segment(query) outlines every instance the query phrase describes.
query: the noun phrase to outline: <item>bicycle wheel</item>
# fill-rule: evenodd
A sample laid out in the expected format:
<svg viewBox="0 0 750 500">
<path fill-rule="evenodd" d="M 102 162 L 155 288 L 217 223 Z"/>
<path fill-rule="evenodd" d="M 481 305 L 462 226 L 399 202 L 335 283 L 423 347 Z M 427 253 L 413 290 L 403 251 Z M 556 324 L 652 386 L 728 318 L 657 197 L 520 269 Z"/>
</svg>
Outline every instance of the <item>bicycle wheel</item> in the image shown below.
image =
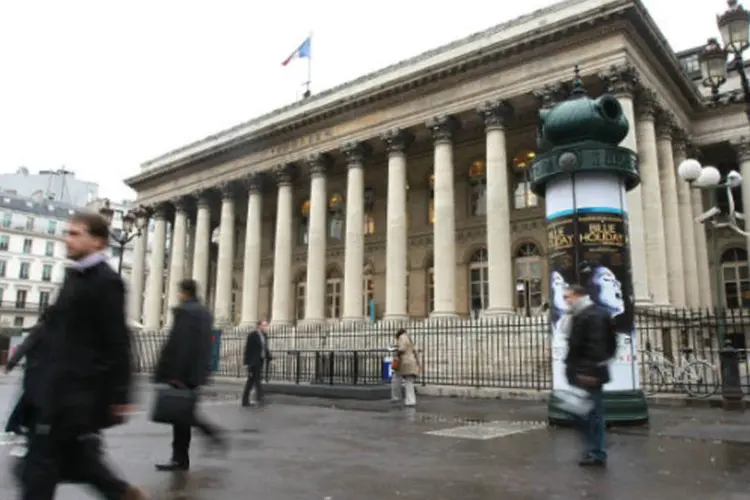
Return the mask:
<svg viewBox="0 0 750 500">
<path fill-rule="evenodd" d="M 661 391 L 665 383 L 665 376 L 662 370 L 656 365 L 652 364 L 645 367 L 644 377 L 641 381 L 641 388 L 645 396 L 649 396 Z"/>
<path fill-rule="evenodd" d="M 687 364 L 680 373 L 678 379 L 686 392 L 689 396 L 697 398 L 706 398 L 715 394 L 719 388 L 720 380 L 720 376 L 718 370 L 711 364 L 705 361 L 693 361 Z"/>
</svg>

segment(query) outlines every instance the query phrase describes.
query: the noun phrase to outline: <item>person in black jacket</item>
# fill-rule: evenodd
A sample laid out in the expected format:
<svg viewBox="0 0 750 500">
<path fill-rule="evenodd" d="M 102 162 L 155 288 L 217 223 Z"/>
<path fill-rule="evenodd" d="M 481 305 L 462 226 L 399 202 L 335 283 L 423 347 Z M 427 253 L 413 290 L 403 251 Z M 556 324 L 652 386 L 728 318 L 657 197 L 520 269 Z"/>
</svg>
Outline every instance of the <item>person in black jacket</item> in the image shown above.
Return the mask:
<svg viewBox="0 0 750 500">
<path fill-rule="evenodd" d="M 39 322 L 32 329 L 27 336 L 17 348 L 6 364 L 5 371 L 6 374 L 12 372 L 22 359 L 26 358 L 26 369 L 24 373 L 22 385 L 22 392 L 7 421 L 6 425 L 5 432 L 12 433 L 20 435 L 25 433 L 24 428 L 29 429 L 32 420 L 31 409 L 26 392 L 28 386 L 32 385 L 39 366 L 38 353 L 39 352 L 38 345 L 42 335 L 43 327 L 43 315 Z"/>
<path fill-rule="evenodd" d="M 608 366 L 611 356 L 608 351 L 608 337 L 611 333 L 611 319 L 608 313 L 593 303 L 586 293 L 585 289 L 577 284 L 566 288 L 564 292 L 564 297 L 569 306 L 568 315 L 561 321 L 565 321 L 562 327 L 567 330 L 568 342 L 568 352 L 565 359 L 566 377 L 570 385 L 585 389 L 589 394 L 594 404 L 593 408 L 586 419 L 581 422 L 587 449 L 579 465 L 584 466 L 606 466 L 607 455 L 605 449 L 605 418 L 603 404 L 603 387 L 610 379 Z"/>
<path fill-rule="evenodd" d="M 255 388 L 255 395 L 258 403 L 262 403 L 264 395 L 262 385 L 262 377 L 264 365 L 270 362 L 272 358 L 268 345 L 268 341 L 266 332 L 268 325 L 267 320 L 263 319 L 257 323 L 257 329 L 250 333 L 247 338 L 244 351 L 243 361 L 248 374 L 247 380 L 242 394 L 241 403 L 244 408 L 250 405 L 249 397 L 252 389 Z"/>
<path fill-rule="evenodd" d="M 131 343 L 125 317 L 125 288 L 122 280 L 107 262 L 105 251 L 108 245 L 109 228 L 106 220 L 98 214 L 82 212 L 71 216 L 65 240 L 68 257 L 74 262 L 68 269 L 57 299 L 44 313 L 43 337 L 36 345 L 38 364 L 32 380 L 27 380 L 24 393 L 33 417 L 28 436 L 28 449 L 22 474 L 22 500 L 52 500 L 58 483 L 66 479 L 89 484 L 108 500 L 137 500 L 146 498 L 142 491 L 116 476 L 105 464 L 102 456 L 100 431 L 122 423 L 132 410 L 130 403 L 131 375 Z"/>
<path fill-rule="evenodd" d="M 156 366 L 154 381 L 171 385 L 175 387 L 185 387 L 195 391 L 207 383 L 210 368 L 211 354 L 211 340 L 213 319 L 210 313 L 197 299 L 197 284 L 195 280 L 186 279 L 179 283 L 179 289 L 181 304 L 173 310 L 174 317 L 169 337 L 163 348 Z M 158 471 L 184 471 L 189 469 L 189 449 L 191 438 L 191 426 L 173 425 L 172 457 L 168 463 L 155 465 Z M 215 447 L 226 450 L 226 443 L 214 426 L 194 415 L 193 425 L 210 438 Z"/>
</svg>

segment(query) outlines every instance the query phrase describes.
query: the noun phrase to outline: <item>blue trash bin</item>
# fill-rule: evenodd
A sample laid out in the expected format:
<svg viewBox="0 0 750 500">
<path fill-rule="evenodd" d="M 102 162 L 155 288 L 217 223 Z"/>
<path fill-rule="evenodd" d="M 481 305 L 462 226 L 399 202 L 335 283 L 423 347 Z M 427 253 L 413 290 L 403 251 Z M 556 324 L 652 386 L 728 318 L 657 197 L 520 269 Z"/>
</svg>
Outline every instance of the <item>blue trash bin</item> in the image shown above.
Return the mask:
<svg viewBox="0 0 750 500">
<path fill-rule="evenodd" d="M 390 383 L 392 379 L 393 375 L 393 371 L 392 367 L 393 359 L 392 355 L 390 353 L 384 357 L 382 363 L 382 381 L 385 383 Z"/>
</svg>

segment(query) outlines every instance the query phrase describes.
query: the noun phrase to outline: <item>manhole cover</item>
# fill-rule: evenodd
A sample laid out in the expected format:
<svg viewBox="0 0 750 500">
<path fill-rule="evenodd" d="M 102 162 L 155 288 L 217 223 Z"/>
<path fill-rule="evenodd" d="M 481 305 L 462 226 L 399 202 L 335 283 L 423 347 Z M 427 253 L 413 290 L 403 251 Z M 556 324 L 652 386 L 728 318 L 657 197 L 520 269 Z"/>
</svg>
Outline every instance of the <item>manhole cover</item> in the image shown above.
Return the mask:
<svg viewBox="0 0 750 500">
<path fill-rule="evenodd" d="M 546 423 L 536 422 L 512 421 L 492 421 L 487 423 L 464 425 L 452 428 L 430 431 L 424 434 L 444 437 L 448 437 L 464 439 L 487 440 L 518 434 L 540 429 L 546 428 Z"/>
</svg>

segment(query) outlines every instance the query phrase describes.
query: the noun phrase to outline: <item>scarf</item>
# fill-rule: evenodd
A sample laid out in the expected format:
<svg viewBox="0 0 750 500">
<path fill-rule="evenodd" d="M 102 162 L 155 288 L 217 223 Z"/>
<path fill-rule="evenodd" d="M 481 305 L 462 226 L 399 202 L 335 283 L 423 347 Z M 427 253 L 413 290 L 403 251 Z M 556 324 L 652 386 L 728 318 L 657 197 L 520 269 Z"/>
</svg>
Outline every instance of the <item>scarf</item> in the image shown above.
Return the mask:
<svg viewBox="0 0 750 500">
<path fill-rule="evenodd" d="M 584 297 L 570 305 L 568 313 L 561 319 L 558 328 L 564 337 L 568 338 L 570 334 L 574 317 L 579 314 L 579 313 L 593 304 L 592 300 L 587 296 Z"/>
<path fill-rule="evenodd" d="M 74 261 L 70 266 L 70 268 L 80 271 L 93 267 L 107 260 L 107 256 L 102 252 L 98 253 L 91 254 L 77 261 Z"/>
</svg>

